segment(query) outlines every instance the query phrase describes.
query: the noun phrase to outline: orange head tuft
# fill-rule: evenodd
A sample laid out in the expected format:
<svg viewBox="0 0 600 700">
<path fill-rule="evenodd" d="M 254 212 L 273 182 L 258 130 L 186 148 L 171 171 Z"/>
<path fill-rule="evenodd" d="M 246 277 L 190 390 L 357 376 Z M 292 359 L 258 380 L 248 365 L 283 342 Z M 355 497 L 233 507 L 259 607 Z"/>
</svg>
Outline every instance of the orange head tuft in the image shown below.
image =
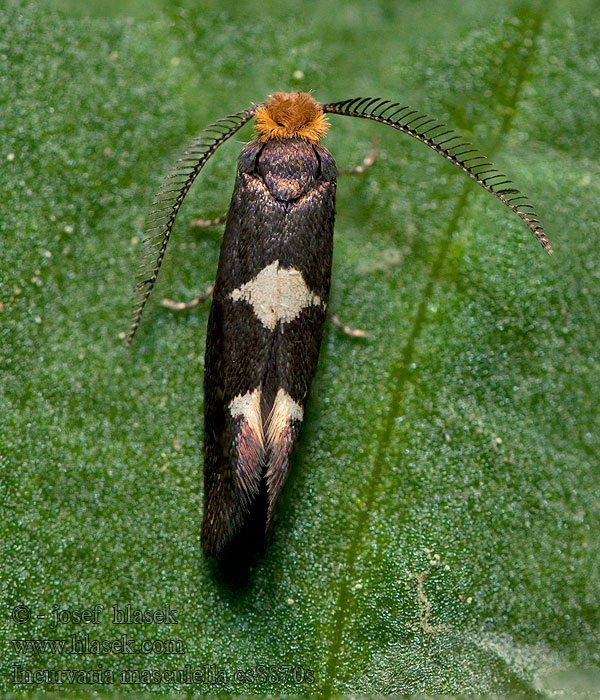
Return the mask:
<svg viewBox="0 0 600 700">
<path fill-rule="evenodd" d="M 273 139 L 296 138 L 304 139 L 312 144 L 318 144 L 322 136 L 327 132 L 328 122 L 324 115 L 321 107 L 310 94 L 299 92 L 291 93 L 275 93 L 269 97 L 268 101 L 257 109 L 255 115 L 255 132 L 259 140 L 266 141 Z"/>
</svg>

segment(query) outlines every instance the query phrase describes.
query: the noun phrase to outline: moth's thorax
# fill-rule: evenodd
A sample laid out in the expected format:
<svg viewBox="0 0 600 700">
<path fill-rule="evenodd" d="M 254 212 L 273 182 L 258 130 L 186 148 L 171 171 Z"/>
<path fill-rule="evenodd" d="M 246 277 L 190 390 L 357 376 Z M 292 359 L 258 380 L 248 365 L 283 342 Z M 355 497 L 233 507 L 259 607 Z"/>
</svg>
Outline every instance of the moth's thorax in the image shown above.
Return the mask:
<svg viewBox="0 0 600 700">
<path fill-rule="evenodd" d="M 327 131 L 328 122 L 323 113 L 321 105 L 308 93 L 295 92 L 291 93 L 275 93 L 255 111 L 255 130 L 257 138 L 264 142 L 276 139 L 300 139 L 316 145 Z"/>
<path fill-rule="evenodd" d="M 301 139 L 277 139 L 264 143 L 258 140 L 250 142 L 242 149 L 238 163 L 238 174 L 251 177 L 255 182 L 261 182 L 263 187 L 273 199 L 282 202 L 293 202 L 316 190 L 321 182 L 326 181 L 335 183 L 337 171 L 334 159 L 326 149 L 319 145 L 313 145 Z"/>
<path fill-rule="evenodd" d="M 281 201 L 291 201 L 297 199 L 313 188 L 319 173 L 319 160 L 312 145 L 300 139 L 269 140 L 262 148 L 256 161 L 256 171 L 274 198 Z"/>
</svg>

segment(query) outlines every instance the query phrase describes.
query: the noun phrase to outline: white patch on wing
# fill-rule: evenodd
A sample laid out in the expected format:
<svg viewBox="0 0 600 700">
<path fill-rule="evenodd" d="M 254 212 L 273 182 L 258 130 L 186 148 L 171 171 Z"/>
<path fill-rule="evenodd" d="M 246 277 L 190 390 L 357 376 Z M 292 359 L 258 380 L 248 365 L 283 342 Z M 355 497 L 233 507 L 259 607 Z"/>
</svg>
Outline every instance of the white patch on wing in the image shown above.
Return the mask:
<svg viewBox="0 0 600 700">
<path fill-rule="evenodd" d="M 280 441 L 283 434 L 289 427 L 292 419 L 302 421 L 303 417 L 303 409 L 297 402 L 296 403 L 284 389 L 280 388 L 277 393 L 272 409 L 267 422 L 266 432 L 267 444 L 274 449 Z"/>
<path fill-rule="evenodd" d="M 287 323 L 298 317 L 304 309 L 314 305 L 318 306 L 323 303 L 320 297 L 312 292 L 307 286 L 301 272 L 295 269 L 286 269 L 278 267 L 280 261 L 276 260 L 262 270 L 251 280 L 232 292 L 229 296 L 234 301 L 242 300 L 250 304 L 255 314 L 264 326 L 270 330 L 274 330 L 278 322 Z"/>
<path fill-rule="evenodd" d="M 260 406 L 262 387 L 260 386 L 251 392 L 241 395 L 236 396 L 229 404 L 229 411 L 233 417 L 242 416 L 247 422 L 252 431 L 262 444 L 263 440 L 263 435 L 261 411 Z"/>
</svg>

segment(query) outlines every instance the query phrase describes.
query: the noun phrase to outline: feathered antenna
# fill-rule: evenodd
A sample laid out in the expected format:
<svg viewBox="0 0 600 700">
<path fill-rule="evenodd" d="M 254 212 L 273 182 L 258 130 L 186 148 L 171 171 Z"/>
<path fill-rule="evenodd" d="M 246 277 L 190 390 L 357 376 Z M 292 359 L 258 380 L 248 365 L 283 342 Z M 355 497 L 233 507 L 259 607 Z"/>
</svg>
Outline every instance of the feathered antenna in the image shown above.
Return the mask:
<svg viewBox="0 0 600 700">
<path fill-rule="evenodd" d="M 126 344 L 130 345 L 140 322 L 145 304 L 155 284 L 177 214 L 185 197 L 198 174 L 218 147 L 234 134 L 253 117 L 256 110 L 260 105 L 253 105 L 245 110 L 233 114 L 219 120 L 203 130 L 177 162 L 183 164 L 170 169 L 176 173 L 167 176 L 156 195 L 153 205 L 159 207 L 150 211 L 147 223 L 152 225 L 143 232 L 148 235 L 143 242 L 145 246 L 142 251 L 142 262 L 138 268 L 134 293 L 134 311 L 131 325 Z"/>
<path fill-rule="evenodd" d="M 548 254 L 552 254 L 552 249 L 542 226 L 527 197 L 512 186 L 512 181 L 494 167 L 480 151 L 450 129 L 443 130 L 446 125 L 401 103 L 375 97 L 360 97 L 321 105 L 324 112 L 374 120 L 399 130 L 415 138 L 428 146 L 458 167 L 472 179 L 502 202 L 521 218 L 539 241 Z"/>
</svg>

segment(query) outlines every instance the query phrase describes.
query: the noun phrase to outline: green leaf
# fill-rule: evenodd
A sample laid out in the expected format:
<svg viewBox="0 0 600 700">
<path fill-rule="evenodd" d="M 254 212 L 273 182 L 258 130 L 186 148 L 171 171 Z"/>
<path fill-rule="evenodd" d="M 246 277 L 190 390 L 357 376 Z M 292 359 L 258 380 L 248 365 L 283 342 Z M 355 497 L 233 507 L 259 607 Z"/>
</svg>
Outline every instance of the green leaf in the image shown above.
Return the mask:
<svg viewBox="0 0 600 700">
<path fill-rule="evenodd" d="M 600 685 L 598 396 L 600 159 L 600 15 L 592 3 L 475 2 L 349 2 L 310 7 L 299 3 L 215 2 L 32 3 L 7 0 L 0 11 L 2 254 L 0 285 L 0 531 L 2 538 L 1 691 L 28 695 L 39 689 L 108 696 L 126 691 L 335 696 L 350 694 L 518 693 L 540 697 L 593 697 Z M 143 219 L 161 177 L 194 135 L 210 122 L 286 88 L 309 90 L 321 101 L 371 94 L 405 102 L 448 123 L 476 144 L 532 199 L 556 251 L 549 259 L 517 217 L 427 148 L 381 125 L 334 117 L 326 143 L 342 169 L 360 163 L 375 132 L 381 136 L 377 163 L 361 177 L 339 178 L 332 308 L 345 323 L 369 332 L 363 341 L 327 328 L 303 433 L 270 547 L 246 581 L 232 586 L 200 555 L 202 377 L 207 307 L 178 315 L 159 307 L 161 297 L 193 298 L 214 279 L 221 233 L 192 230 L 190 219 L 219 215 L 228 205 L 240 143 L 251 136 L 248 126 L 209 163 L 182 209 L 157 286 L 131 350 L 123 346 Z M 128 605 L 157 612 L 138 624 L 115 621 Z M 29 640 L 58 640 L 59 647 L 33 649 Z"/>
</svg>

